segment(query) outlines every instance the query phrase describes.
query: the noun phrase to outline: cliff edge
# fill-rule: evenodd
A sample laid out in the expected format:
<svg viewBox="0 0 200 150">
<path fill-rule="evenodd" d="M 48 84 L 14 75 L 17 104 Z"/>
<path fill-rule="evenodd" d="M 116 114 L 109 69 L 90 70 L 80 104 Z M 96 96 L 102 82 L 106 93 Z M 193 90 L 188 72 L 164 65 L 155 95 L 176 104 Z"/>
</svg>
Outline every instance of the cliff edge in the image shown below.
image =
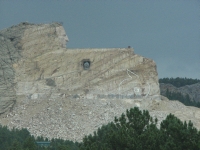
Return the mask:
<svg viewBox="0 0 200 150">
<path fill-rule="evenodd" d="M 87 49 L 67 49 L 66 44 L 68 38 L 62 25 L 58 23 L 46 24 L 31 24 L 25 22 L 0 31 L 0 82 L 0 114 L 11 108 L 17 102 L 22 100 L 45 99 L 64 97 L 95 99 L 103 98 L 116 99 L 140 99 L 153 97 L 159 98 L 160 95 L 156 65 L 154 61 L 135 54 L 132 48 L 123 48 Z"/>
</svg>

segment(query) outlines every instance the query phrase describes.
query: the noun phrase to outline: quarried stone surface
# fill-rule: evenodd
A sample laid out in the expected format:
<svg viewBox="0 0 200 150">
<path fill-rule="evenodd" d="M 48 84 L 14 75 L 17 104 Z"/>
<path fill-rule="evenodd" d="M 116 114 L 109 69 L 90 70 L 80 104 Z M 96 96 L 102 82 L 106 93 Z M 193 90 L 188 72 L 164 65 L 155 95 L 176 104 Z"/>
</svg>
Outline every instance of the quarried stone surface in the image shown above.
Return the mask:
<svg viewBox="0 0 200 150">
<path fill-rule="evenodd" d="M 135 54 L 132 48 L 116 48 L 94 49 L 70 49 L 66 48 L 67 37 L 64 28 L 59 23 L 45 24 L 38 24 L 23 23 L 0 31 L 0 123 L 9 127 L 26 128 L 35 136 L 42 136 L 50 138 L 62 138 L 70 140 L 79 141 L 86 135 L 90 134 L 99 127 L 113 120 L 115 116 L 119 116 L 128 109 L 132 107 L 136 107 L 149 110 L 152 116 L 159 118 L 159 124 L 170 112 L 184 120 L 192 120 L 195 126 L 199 128 L 200 124 L 199 120 L 200 112 L 199 108 L 187 107 L 176 101 L 170 101 L 160 95 L 156 65 L 153 60 Z"/>
<path fill-rule="evenodd" d="M 0 31 L 1 38 L 0 39 L 1 44 L 0 51 L 1 62 L 0 75 L 0 90 L 1 94 L 0 105 L 0 113 L 4 112 L 9 108 L 17 101 L 23 100 L 22 96 L 28 99 L 47 99 L 53 95 L 57 95 L 61 94 L 67 97 L 77 97 L 91 99 L 107 98 L 116 99 L 132 99 L 155 98 L 159 99 L 160 94 L 156 66 L 154 61 L 135 54 L 132 48 L 116 48 L 94 49 L 66 49 L 66 43 L 68 40 L 64 29 L 59 23 L 45 24 L 38 24 L 22 23 Z"/>
</svg>

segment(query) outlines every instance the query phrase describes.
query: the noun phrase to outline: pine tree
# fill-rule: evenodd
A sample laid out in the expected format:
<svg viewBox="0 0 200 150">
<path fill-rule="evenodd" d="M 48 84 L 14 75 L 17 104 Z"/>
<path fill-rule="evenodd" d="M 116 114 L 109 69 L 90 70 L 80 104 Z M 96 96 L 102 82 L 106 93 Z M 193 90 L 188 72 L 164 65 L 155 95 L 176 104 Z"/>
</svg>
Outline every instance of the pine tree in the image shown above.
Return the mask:
<svg viewBox="0 0 200 150">
<path fill-rule="evenodd" d="M 190 150 L 196 149 L 200 149 L 200 147 L 198 146 L 200 142 L 200 135 L 197 130 L 198 129 L 194 128 L 192 122 L 191 124 L 191 120 L 188 124 L 185 122 L 183 123 L 181 120 L 174 116 L 174 115 L 171 114 L 167 116 L 167 117 L 161 124 L 160 130 L 162 134 L 163 141 L 165 141 L 162 145 L 162 149 L 172 149 L 177 150 L 192 149 Z"/>
<path fill-rule="evenodd" d="M 36 150 L 37 147 L 35 141 L 33 137 L 28 137 L 25 141 L 23 146 L 26 150 L 28 147 L 28 150 Z"/>
<path fill-rule="evenodd" d="M 21 143 L 20 143 L 16 140 L 15 139 L 11 146 L 11 147 L 7 149 L 9 150 L 22 150 L 22 146 Z"/>
<path fill-rule="evenodd" d="M 159 131 L 156 127 L 157 120 L 153 120 L 148 111 L 141 111 L 136 107 L 134 108 L 130 108 L 132 109 L 126 111 L 126 115 L 122 114 L 119 118 L 115 117 L 114 122 L 112 122 L 99 128 L 97 132 L 94 132 L 94 135 L 84 136 L 83 141 L 80 146 L 80 149 L 84 150 L 86 149 L 91 150 L 93 149 L 98 150 L 102 149 L 111 150 L 122 150 L 143 149 L 147 149 L 152 150 L 156 148 L 157 148 L 159 141 Z"/>
</svg>

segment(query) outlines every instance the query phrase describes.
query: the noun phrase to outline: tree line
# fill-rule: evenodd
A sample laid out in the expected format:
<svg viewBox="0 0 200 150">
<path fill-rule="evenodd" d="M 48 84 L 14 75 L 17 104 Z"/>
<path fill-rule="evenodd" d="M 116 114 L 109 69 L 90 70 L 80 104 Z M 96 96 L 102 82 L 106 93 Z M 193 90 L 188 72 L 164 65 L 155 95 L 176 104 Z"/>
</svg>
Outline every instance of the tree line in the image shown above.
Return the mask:
<svg viewBox="0 0 200 150">
<path fill-rule="evenodd" d="M 76 143 L 68 140 L 58 139 L 52 139 L 50 140 L 41 136 L 36 138 L 30 134 L 30 132 L 26 129 L 25 128 L 19 129 L 14 128 L 10 130 L 9 130 L 7 126 L 4 126 L 0 125 L 0 150 L 79 150 L 77 141 Z M 38 141 L 43 142 L 50 142 L 50 146 L 49 147 L 45 147 L 39 146 L 35 143 Z"/>
<path fill-rule="evenodd" d="M 200 81 L 199 79 L 185 78 L 187 77 L 184 78 L 178 77 L 176 78 L 163 78 L 159 79 L 159 83 L 168 83 L 174 85 L 176 87 L 181 87 L 187 85 L 191 85 L 197 83 L 199 83 Z"/>
<path fill-rule="evenodd" d="M 188 94 L 184 95 L 182 93 L 178 92 L 172 92 L 167 89 L 164 96 L 165 96 L 170 100 L 177 100 L 184 104 L 184 105 L 189 106 L 194 106 L 200 108 L 200 102 L 196 102 L 190 98 L 190 96 Z"/>
<path fill-rule="evenodd" d="M 200 108 L 200 102 L 196 102 L 190 98 L 190 96 L 188 94 L 184 95 L 180 92 L 176 92 L 170 91 L 167 89 L 164 95 L 165 96 L 170 100 L 177 100 L 184 104 L 184 105 L 189 106 L 194 106 Z M 200 83 L 200 80 L 199 79 L 183 78 L 178 77 L 176 78 L 163 78 L 159 79 L 159 83 L 166 83 L 166 84 L 168 83 L 174 85 L 176 87 L 181 87 L 187 85 L 195 84 L 196 83 Z"/>
<path fill-rule="evenodd" d="M 0 126 L 0 150 L 134 150 L 172 150 L 195 150 L 200 149 L 200 132 L 193 125 L 192 121 L 187 122 L 183 122 L 172 114 L 168 115 L 165 120 L 162 121 L 158 129 L 158 122 L 157 118 L 152 118 L 147 110 L 140 111 L 139 108 L 135 107 L 128 110 L 119 117 L 115 117 L 113 121 L 99 128 L 94 133 L 84 137 L 81 143 L 75 143 L 71 141 L 59 139 L 54 139 L 48 140 L 47 138 L 39 137 L 35 138 L 31 135 L 27 129 L 14 129 L 10 130 L 4 126 Z M 36 141 L 50 141 L 50 145 L 46 147 L 37 146 Z"/>
</svg>

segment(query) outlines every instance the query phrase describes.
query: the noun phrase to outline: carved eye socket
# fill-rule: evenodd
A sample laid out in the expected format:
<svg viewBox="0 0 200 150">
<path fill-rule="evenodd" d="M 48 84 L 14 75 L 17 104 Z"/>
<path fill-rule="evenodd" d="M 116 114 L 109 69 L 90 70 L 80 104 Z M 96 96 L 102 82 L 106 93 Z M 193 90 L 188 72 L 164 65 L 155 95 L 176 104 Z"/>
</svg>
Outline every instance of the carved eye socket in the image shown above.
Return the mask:
<svg viewBox="0 0 200 150">
<path fill-rule="evenodd" d="M 90 67 L 90 61 L 85 61 L 84 60 L 83 65 L 84 70 L 88 70 Z"/>
</svg>

